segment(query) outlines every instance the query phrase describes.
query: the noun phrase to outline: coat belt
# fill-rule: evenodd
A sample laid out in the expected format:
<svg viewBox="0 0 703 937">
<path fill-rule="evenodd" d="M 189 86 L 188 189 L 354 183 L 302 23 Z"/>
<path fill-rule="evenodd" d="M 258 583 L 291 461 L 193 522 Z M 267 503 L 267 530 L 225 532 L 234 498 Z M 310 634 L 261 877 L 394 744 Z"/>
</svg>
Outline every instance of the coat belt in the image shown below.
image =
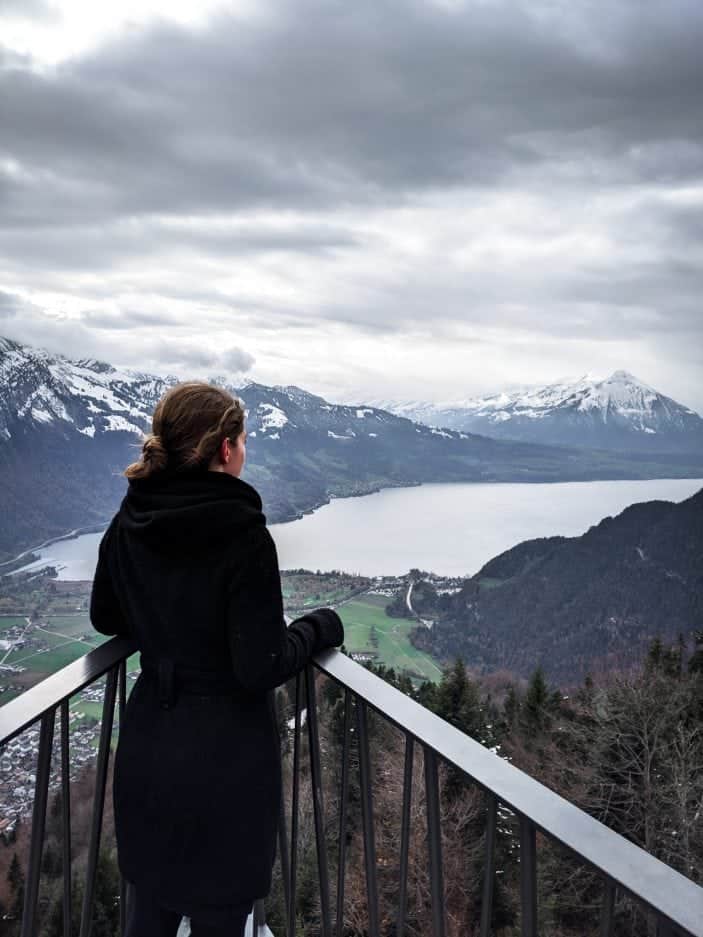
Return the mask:
<svg viewBox="0 0 703 937">
<path fill-rule="evenodd" d="M 148 679 L 155 680 L 158 684 L 158 695 L 161 708 L 168 709 L 174 706 L 180 694 L 204 696 L 240 696 L 242 691 L 234 685 L 234 674 L 230 671 L 206 671 L 178 666 L 172 658 L 160 657 L 156 661 L 141 654 L 140 661 L 142 672 Z"/>
</svg>

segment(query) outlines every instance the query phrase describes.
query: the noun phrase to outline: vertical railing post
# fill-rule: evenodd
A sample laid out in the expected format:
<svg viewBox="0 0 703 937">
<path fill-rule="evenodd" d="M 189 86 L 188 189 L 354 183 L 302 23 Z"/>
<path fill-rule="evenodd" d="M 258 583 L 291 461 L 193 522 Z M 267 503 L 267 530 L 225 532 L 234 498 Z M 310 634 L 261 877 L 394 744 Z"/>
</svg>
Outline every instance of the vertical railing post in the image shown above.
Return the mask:
<svg viewBox="0 0 703 937">
<path fill-rule="evenodd" d="M 254 903 L 252 913 L 252 927 L 253 937 L 259 937 L 259 932 L 260 928 L 266 926 L 264 901 L 261 899 L 257 899 Z"/>
<path fill-rule="evenodd" d="M 613 933 L 614 919 L 615 893 L 615 883 L 610 879 L 606 879 L 605 884 L 603 902 L 601 910 L 601 914 L 600 937 L 612 937 Z"/>
<path fill-rule="evenodd" d="M 492 917 L 494 885 L 495 881 L 495 849 L 497 822 L 497 798 L 491 793 L 486 793 L 486 826 L 484 864 L 484 876 L 481 919 L 480 937 L 489 937 Z"/>
<path fill-rule="evenodd" d="M 52 708 L 41 717 L 40 735 L 32 819 L 32 826 L 28 873 L 26 879 L 21 933 L 21 937 L 34 937 L 37 931 L 36 924 L 36 913 L 43 848 L 53 738 L 56 708 Z"/>
<path fill-rule="evenodd" d="M 537 937 L 537 880 L 536 857 L 536 832 L 534 824 L 525 816 L 520 816 L 520 869 L 521 891 L 521 937 Z"/>
<path fill-rule="evenodd" d="M 407 885 L 411 810 L 413 762 L 414 756 L 414 739 L 406 733 L 405 742 L 403 788 L 403 796 L 401 812 L 401 831 L 399 877 L 398 920 L 397 918 L 397 937 L 403 937 L 405 931 L 407 911 Z"/>
<path fill-rule="evenodd" d="M 306 669 L 307 719 L 310 756 L 311 778 L 317 853 L 318 871 L 320 890 L 321 925 L 322 937 L 331 937 L 329 874 L 325 834 L 325 824 L 322 783 L 320 752 L 314 670 L 309 664 Z"/>
<path fill-rule="evenodd" d="M 61 753 L 62 805 L 62 839 L 63 905 L 63 927 L 64 937 L 71 937 L 72 928 L 71 835 L 70 773 L 69 723 L 70 717 L 69 702 L 67 698 L 61 702 Z"/>
<path fill-rule="evenodd" d="M 350 747 L 351 713 L 351 695 L 349 690 L 345 688 L 344 697 L 343 743 L 341 767 L 341 784 L 339 810 L 339 826 L 336 907 L 336 937 L 343 937 L 346 851 L 347 804 L 348 798 Z"/>
<path fill-rule="evenodd" d="M 367 708 L 365 701 L 357 697 L 357 717 L 359 741 L 359 762 L 362 816 L 369 925 L 369 937 L 379 937 L 378 897 L 372 790 L 368 729 Z"/>
<path fill-rule="evenodd" d="M 296 937 L 296 903 L 297 851 L 299 802 L 300 746 L 301 712 L 302 697 L 301 688 L 301 674 L 297 673 L 295 687 L 295 703 L 293 757 L 292 782 L 290 864 L 290 875 L 288 917 L 288 937 Z"/>
<path fill-rule="evenodd" d="M 440 815 L 438 771 L 436 753 L 424 745 L 425 778 L 427 813 L 427 824 L 433 928 L 433 937 L 445 937 L 444 895 Z"/>
<path fill-rule="evenodd" d="M 278 835 L 279 851 L 281 874 L 284 896 L 284 903 L 286 911 L 286 921 L 289 919 L 291 898 L 290 893 L 290 859 L 288 848 L 287 828 L 283 790 L 281 787 L 281 796 L 279 802 L 279 814 Z"/>
<path fill-rule="evenodd" d="M 119 677 L 117 691 L 117 709 L 119 724 L 118 734 L 122 732 L 122 724 L 124 717 L 125 706 L 127 705 L 127 657 L 120 664 L 118 670 Z M 120 875 L 120 933 L 122 936 L 127 928 L 127 881 L 121 873 Z"/>
<path fill-rule="evenodd" d="M 118 667 L 114 666 L 107 672 L 103 705 L 101 731 L 96 772 L 96 784 L 93 803 L 93 812 L 86 870 L 86 879 L 81 918 L 80 937 L 90 937 L 92 921 L 94 895 L 102 825 L 104 804 L 116 694 Z"/>
</svg>

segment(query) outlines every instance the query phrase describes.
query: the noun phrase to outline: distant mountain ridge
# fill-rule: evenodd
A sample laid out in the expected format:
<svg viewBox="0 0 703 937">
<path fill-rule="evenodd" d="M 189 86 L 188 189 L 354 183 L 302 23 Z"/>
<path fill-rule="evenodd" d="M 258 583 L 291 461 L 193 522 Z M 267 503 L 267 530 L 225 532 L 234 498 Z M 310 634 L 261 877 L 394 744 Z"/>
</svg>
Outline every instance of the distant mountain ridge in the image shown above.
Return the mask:
<svg viewBox="0 0 703 937">
<path fill-rule="evenodd" d="M 703 623 L 703 489 L 679 504 L 656 500 L 632 505 L 615 517 L 608 517 L 579 537 L 554 537 L 525 541 L 490 561 L 452 597 L 439 623 L 430 631 L 420 630 L 415 643 L 443 659 L 462 654 L 468 665 L 486 671 L 507 668 L 527 677 L 539 663 L 550 679 L 563 685 L 580 682 L 589 671 L 638 664 L 653 637 L 673 643 L 680 633 L 688 636 Z"/>
<path fill-rule="evenodd" d="M 696 412 L 664 395 L 624 370 L 619 370 L 604 379 L 585 376 L 575 380 L 515 390 L 443 404 L 411 402 L 374 401 L 392 412 L 430 425 L 477 433 L 496 438 L 623 451 L 662 452 L 703 452 L 703 420 Z"/>
<path fill-rule="evenodd" d="M 375 407 L 333 404 L 294 385 L 270 387 L 251 381 L 240 387 L 228 387 L 244 401 L 249 437 L 247 464 L 243 477 L 260 490 L 269 522 L 293 519 L 337 497 L 365 494 L 385 487 L 415 485 L 425 482 L 491 481 L 552 481 L 608 478 L 697 477 L 703 473 L 703 458 L 615 457 L 611 455 L 491 439 L 466 432 L 428 427 Z M 91 359 L 74 360 L 0 338 L 0 485 L 3 522 L 0 526 L 0 561 L 29 546 L 79 527 L 107 522 L 125 491 L 124 467 L 139 456 L 141 432 L 148 430 L 154 406 L 165 390 L 179 379 L 122 369 Z"/>
</svg>

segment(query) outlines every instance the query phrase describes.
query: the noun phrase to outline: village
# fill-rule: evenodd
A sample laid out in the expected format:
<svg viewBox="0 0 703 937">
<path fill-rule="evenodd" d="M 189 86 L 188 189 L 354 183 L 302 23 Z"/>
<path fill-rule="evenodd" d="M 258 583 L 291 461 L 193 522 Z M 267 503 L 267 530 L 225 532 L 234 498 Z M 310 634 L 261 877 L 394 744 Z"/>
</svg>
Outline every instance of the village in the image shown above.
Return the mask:
<svg viewBox="0 0 703 937">
<path fill-rule="evenodd" d="M 92 630 L 88 614 L 90 581 L 61 581 L 50 575 L 29 578 L 4 576 L 0 580 L 0 706 L 49 675 L 108 639 Z M 440 668 L 422 661 L 407 641 L 404 650 L 413 660 L 386 656 L 383 630 L 387 621 L 393 631 L 392 654 L 397 654 L 399 624 L 405 636 L 416 625 L 431 626 L 431 621 L 412 608 L 411 598 L 420 581 L 439 594 L 460 589 L 462 580 L 413 571 L 404 576 L 361 577 L 336 571 L 282 570 L 282 587 L 286 617 L 289 621 L 313 607 L 332 605 L 343 615 L 348 636 L 347 650 L 352 658 L 362 663 L 381 662 L 407 669 L 418 678 L 433 678 Z M 36 724 L 0 748 L 0 838 L 11 843 L 19 820 L 32 814 L 40 727 Z M 81 690 L 69 702 L 69 757 L 71 782 L 97 758 L 104 689 L 104 679 Z M 61 787 L 60 756 L 60 714 L 56 717 L 49 788 L 50 796 Z M 408 617 L 401 620 L 387 617 L 385 608 L 395 601 Z M 128 669 L 127 693 L 139 675 L 139 669 Z M 113 747 L 118 733 L 117 717 L 113 735 Z"/>
</svg>

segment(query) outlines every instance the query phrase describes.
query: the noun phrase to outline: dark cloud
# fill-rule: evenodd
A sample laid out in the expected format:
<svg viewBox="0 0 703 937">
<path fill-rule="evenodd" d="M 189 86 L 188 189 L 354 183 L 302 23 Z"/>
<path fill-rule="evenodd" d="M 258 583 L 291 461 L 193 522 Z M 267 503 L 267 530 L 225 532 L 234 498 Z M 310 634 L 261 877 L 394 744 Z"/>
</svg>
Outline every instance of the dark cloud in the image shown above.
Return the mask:
<svg viewBox="0 0 703 937">
<path fill-rule="evenodd" d="M 36 314 L 40 313 L 40 308 L 28 301 L 16 293 L 0 290 L 0 319 L 14 319 L 19 317 L 23 314 Z"/>
<path fill-rule="evenodd" d="M 33 206 L 35 217 L 90 220 L 148 213 L 197 213 L 253 206 L 313 208 L 344 203 L 385 202 L 426 187 L 491 186 L 521 169 L 570 156 L 573 135 L 589 133 L 590 159 L 612 160 L 614 177 L 651 178 L 684 170 L 700 174 L 703 113 L 697 104 L 703 80 L 703 7 L 695 1 L 592 3 L 586 29 L 567 6 L 526 5 L 504 2 L 470 5 L 451 13 L 425 3 L 369 0 L 352 5 L 306 0 L 249 23 L 222 15 L 207 29 L 193 32 L 162 24 L 44 74 L 11 67 L 2 75 L 2 150 L 30 171 L 31 182 L 4 177 L 4 225 L 22 225 Z"/>
<path fill-rule="evenodd" d="M 244 373 L 250 370 L 255 362 L 253 356 L 239 348 L 234 346 L 218 351 L 213 351 L 182 341 L 176 342 L 168 339 L 164 339 L 150 345 L 146 352 L 164 365 L 182 372 L 192 370 L 199 372 L 212 372 L 223 368 L 230 372 Z"/>
</svg>

